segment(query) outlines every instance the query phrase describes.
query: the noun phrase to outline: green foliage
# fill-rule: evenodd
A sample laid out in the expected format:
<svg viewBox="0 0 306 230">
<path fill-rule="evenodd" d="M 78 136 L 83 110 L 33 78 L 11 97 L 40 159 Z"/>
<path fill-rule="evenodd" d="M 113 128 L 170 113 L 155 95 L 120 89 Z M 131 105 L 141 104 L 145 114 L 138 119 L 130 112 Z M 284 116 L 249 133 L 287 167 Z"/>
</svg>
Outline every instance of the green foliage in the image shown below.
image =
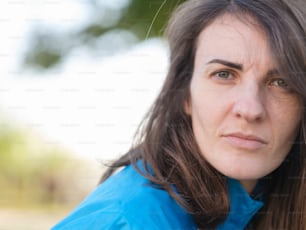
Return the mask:
<svg viewBox="0 0 306 230">
<path fill-rule="evenodd" d="M 72 201 L 67 192 L 75 188 L 77 177 L 71 179 L 71 174 L 77 174 L 71 168 L 81 164 L 71 157 L 64 151 L 58 147 L 47 145 L 36 137 L 32 137 L 28 134 L 8 126 L 0 130 L 0 196 L 0 207 L 22 207 L 45 206 L 64 204 L 69 204 L 74 201 L 79 202 L 84 194 L 76 191 Z"/>
<path fill-rule="evenodd" d="M 168 20 L 171 13 L 176 6 L 185 0 L 168 1 L 162 0 L 133 0 L 129 7 L 125 10 L 121 19 L 116 27 L 129 30 L 136 34 L 141 40 L 151 37 L 162 36 L 164 31 L 165 25 Z"/>
<path fill-rule="evenodd" d="M 57 64 L 61 61 L 61 54 L 58 53 L 48 49 L 49 48 L 45 48 L 41 47 L 41 49 L 36 51 L 36 53 L 31 54 L 27 56 L 25 61 L 29 64 L 31 64 L 31 63 L 39 68 L 43 68 L 47 69 L 52 67 Z"/>
<path fill-rule="evenodd" d="M 179 4 L 186 0 L 153 0 L 132 0 L 129 6 L 121 11 L 118 20 L 112 20 L 109 18 L 118 13 L 110 9 L 106 9 L 96 4 L 95 1 L 91 1 L 93 12 L 97 15 L 107 15 L 104 17 L 93 17 L 89 23 L 76 31 L 62 32 L 59 34 L 54 30 L 43 27 L 37 28 L 33 33 L 29 48 L 24 55 L 24 65 L 26 67 L 38 70 L 47 70 L 59 65 L 70 52 L 75 48 L 81 46 L 85 46 L 91 49 L 93 53 L 98 48 L 92 44 L 107 33 L 120 30 L 128 31 L 135 35 L 139 41 L 152 37 L 162 36 L 166 24 L 173 9 Z M 118 46 L 110 44 L 117 52 L 119 51 Z M 108 21 L 116 21 L 113 23 L 105 23 Z"/>
</svg>

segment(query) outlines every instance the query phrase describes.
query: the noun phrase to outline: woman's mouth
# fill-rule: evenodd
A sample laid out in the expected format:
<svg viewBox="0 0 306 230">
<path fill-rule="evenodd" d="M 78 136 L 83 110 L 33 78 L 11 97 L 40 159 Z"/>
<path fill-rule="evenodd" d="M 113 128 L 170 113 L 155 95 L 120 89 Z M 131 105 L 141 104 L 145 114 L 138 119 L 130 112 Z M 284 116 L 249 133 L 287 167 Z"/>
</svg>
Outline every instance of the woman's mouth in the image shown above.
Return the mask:
<svg viewBox="0 0 306 230">
<path fill-rule="evenodd" d="M 222 134 L 222 138 L 231 145 L 237 148 L 244 149 L 252 151 L 262 148 L 267 145 L 267 142 L 263 139 L 255 135 L 249 135 L 241 133 L 231 133 L 223 135 Z"/>
</svg>

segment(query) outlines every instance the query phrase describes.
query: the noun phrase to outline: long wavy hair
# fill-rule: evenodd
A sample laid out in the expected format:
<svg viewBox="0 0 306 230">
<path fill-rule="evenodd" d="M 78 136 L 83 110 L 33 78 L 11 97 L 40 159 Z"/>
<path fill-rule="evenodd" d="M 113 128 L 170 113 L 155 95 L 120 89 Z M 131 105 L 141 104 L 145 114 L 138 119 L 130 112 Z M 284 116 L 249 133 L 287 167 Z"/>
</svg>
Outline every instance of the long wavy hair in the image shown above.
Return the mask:
<svg viewBox="0 0 306 230">
<path fill-rule="evenodd" d="M 261 179 L 265 194 L 265 206 L 251 222 L 252 228 L 257 229 L 306 229 L 306 185 L 305 181 L 306 171 L 306 122 L 304 110 L 306 101 L 306 0 L 188 0 L 177 8 L 169 21 L 166 33 L 170 48 L 170 67 L 165 81 L 160 93 L 139 128 L 135 139 L 135 143 L 129 152 L 114 162 L 102 178 L 101 182 L 107 178 L 119 167 L 130 164 L 134 164 L 138 159 L 142 159 L 146 172 L 142 172 L 150 181 L 161 186 L 194 217 L 195 221 L 199 228 L 212 229 L 225 220 L 230 208 L 225 176 L 208 164 L 202 155 L 195 140 L 191 124 L 191 119 L 184 111 L 184 104 L 189 98 L 189 88 L 193 72 L 195 53 L 199 34 L 203 30 L 217 18 L 225 14 L 233 15 L 243 22 L 248 23 L 246 18 L 252 18 L 265 31 L 271 51 L 281 73 L 289 77 L 289 84 L 293 91 L 301 98 L 304 107 L 298 136 L 287 157 L 281 165 L 270 174 Z M 172 184 L 176 187 L 178 193 L 172 191 Z M 148 164 L 153 171 L 153 175 L 149 173 Z"/>
</svg>

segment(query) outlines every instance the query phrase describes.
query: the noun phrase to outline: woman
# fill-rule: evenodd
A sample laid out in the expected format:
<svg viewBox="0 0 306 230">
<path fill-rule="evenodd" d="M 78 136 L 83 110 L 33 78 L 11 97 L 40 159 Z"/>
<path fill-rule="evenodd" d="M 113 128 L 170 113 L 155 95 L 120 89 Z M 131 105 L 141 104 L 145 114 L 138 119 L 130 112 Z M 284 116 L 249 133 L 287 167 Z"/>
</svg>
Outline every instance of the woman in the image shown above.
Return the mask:
<svg viewBox="0 0 306 230">
<path fill-rule="evenodd" d="M 102 179 L 103 183 L 67 218 L 53 228 L 56 229 L 306 229 L 305 188 L 305 134 L 306 129 L 304 108 L 306 100 L 306 3 L 302 0 L 270 0 L 264 1 L 242 0 L 190 0 L 181 5 L 175 12 L 170 20 L 167 31 L 170 48 L 170 68 L 162 90 L 143 124 L 136 146 L 120 159 L 116 161 Z M 120 172 L 113 174 L 119 167 L 124 167 Z"/>
</svg>

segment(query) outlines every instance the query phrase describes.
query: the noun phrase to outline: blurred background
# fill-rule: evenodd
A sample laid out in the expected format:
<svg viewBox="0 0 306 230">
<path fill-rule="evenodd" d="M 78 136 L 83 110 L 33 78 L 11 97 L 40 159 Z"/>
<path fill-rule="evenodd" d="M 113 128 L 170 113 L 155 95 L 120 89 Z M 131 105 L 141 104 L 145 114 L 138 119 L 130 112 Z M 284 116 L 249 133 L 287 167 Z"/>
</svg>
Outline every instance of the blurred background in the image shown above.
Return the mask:
<svg viewBox="0 0 306 230">
<path fill-rule="evenodd" d="M 0 2 L 0 187 L 0 230 L 17 229 L 48 229 L 62 218 L 86 196 L 96 185 L 104 169 L 103 164 L 110 162 L 127 151 L 132 143 L 133 136 L 139 123 L 157 95 L 165 77 L 168 65 L 168 53 L 167 44 L 162 35 L 171 11 L 184 0 L 24 0 L 9 0 Z"/>
</svg>

